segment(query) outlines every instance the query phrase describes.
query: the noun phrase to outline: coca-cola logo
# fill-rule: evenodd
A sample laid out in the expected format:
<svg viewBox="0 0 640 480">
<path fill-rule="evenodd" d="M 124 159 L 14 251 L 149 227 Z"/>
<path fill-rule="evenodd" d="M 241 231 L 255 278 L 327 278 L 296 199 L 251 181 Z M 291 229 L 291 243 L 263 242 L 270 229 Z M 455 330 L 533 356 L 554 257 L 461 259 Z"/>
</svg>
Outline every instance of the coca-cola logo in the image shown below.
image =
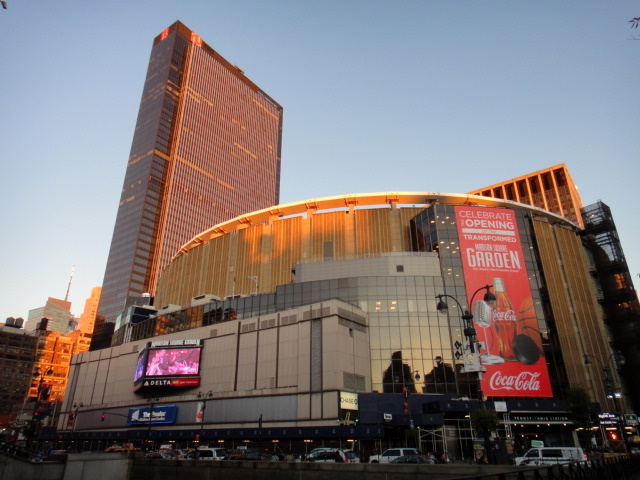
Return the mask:
<svg viewBox="0 0 640 480">
<path fill-rule="evenodd" d="M 493 315 L 494 321 L 516 321 L 516 316 L 514 311 L 513 310 L 509 310 L 503 311 L 494 310 Z"/>
<path fill-rule="evenodd" d="M 490 386 L 492 390 L 502 390 L 535 391 L 540 389 L 539 372 L 533 372 L 525 371 L 521 372 L 517 375 L 502 375 L 501 371 L 496 371 L 490 378 Z"/>
</svg>

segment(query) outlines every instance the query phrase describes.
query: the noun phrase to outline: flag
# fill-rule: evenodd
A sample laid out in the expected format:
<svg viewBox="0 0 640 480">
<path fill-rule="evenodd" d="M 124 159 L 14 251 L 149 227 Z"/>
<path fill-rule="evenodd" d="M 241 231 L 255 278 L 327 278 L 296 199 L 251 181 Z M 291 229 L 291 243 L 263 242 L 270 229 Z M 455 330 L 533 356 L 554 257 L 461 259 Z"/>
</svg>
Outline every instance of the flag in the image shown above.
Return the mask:
<svg viewBox="0 0 640 480">
<path fill-rule="evenodd" d="M 204 417 L 204 412 L 205 406 L 204 402 L 200 401 L 198 404 L 195 422 L 198 423 L 203 423 Z"/>
<path fill-rule="evenodd" d="M 76 411 L 71 411 L 70 410 L 67 424 L 67 428 L 72 428 L 74 424 L 76 416 Z"/>
</svg>

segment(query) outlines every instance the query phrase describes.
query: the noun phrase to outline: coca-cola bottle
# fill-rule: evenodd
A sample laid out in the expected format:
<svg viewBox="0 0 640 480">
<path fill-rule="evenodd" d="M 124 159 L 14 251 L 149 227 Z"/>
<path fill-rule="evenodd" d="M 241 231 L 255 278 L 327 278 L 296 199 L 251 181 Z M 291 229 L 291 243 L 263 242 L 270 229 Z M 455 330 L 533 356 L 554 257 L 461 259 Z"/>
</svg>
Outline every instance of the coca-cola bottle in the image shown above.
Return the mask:
<svg viewBox="0 0 640 480">
<path fill-rule="evenodd" d="M 511 361 L 518 360 L 513 350 L 512 345 L 516 332 L 516 316 L 512 304 L 505 291 L 504 282 L 502 278 L 494 278 L 493 283 L 496 299 L 492 312 L 493 318 L 493 323 L 497 333 L 499 345 L 499 354 L 504 360 Z"/>
</svg>

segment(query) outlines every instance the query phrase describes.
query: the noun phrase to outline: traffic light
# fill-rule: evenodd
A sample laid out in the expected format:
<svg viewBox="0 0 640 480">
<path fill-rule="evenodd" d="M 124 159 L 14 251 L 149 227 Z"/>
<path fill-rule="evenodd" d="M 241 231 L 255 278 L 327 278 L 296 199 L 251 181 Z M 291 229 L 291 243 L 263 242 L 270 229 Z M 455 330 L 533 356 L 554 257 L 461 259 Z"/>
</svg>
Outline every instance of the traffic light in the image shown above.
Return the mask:
<svg viewBox="0 0 640 480">
<path fill-rule="evenodd" d="M 104 423 L 106 416 L 106 414 L 103 413 L 101 416 L 101 421 L 103 421 Z"/>
<path fill-rule="evenodd" d="M 609 434 L 610 439 L 615 441 L 618 440 L 618 436 L 616 432 L 611 431 Z"/>
</svg>

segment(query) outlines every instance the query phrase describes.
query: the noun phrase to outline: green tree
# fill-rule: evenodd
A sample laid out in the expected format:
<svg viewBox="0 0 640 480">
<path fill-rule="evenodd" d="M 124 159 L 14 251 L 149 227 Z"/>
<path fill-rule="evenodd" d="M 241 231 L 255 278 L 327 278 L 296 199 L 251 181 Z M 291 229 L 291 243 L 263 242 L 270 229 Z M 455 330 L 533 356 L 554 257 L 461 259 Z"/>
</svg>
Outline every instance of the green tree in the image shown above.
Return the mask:
<svg viewBox="0 0 640 480">
<path fill-rule="evenodd" d="M 471 424 L 475 430 L 482 432 L 484 440 L 485 453 L 489 462 L 494 463 L 493 455 L 489 454 L 492 452 L 492 446 L 490 440 L 490 432 L 495 430 L 499 427 L 500 420 L 495 411 L 483 409 L 479 409 L 471 412 L 470 415 Z"/>
<path fill-rule="evenodd" d="M 569 388 L 565 393 L 564 397 L 566 407 L 571 416 L 574 426 L 578 429 L 577 433 L 580 444 L 583 448 L 590 448 L 593 435 L 593 425 L 591 403 L 588 393 L 583 387 Z"/>
</svg>

